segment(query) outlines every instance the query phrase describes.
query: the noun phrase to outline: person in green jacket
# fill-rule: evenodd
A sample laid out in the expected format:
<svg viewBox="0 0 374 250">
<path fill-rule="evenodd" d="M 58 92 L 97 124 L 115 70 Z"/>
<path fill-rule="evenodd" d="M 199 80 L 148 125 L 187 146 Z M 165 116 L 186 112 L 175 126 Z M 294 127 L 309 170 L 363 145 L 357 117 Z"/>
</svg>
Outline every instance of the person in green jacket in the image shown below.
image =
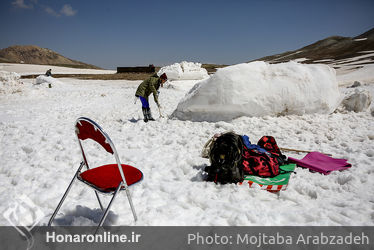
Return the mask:
<svg viewBox="0 0 374 250">
<path fill-rule="evenodd" d="M 158 90 L 160 86 L 163 87 L 163 85 L 167 80 L 167 76 L 164 72 L 161 76 L 157 76 L 157 74 L 156 74 L 145 80 L 139 85 L 136 91 L 135 96 L 140 98 L 142 105 L 142 110 L 144 117 L 144 121 L 146 122 L 155 120 L 152 116 L 149 104 L 148 98 L 151 93 L 153 93 L 154 100 L 160 109 L 160 105 L 158 99 Z"/>
</svg>

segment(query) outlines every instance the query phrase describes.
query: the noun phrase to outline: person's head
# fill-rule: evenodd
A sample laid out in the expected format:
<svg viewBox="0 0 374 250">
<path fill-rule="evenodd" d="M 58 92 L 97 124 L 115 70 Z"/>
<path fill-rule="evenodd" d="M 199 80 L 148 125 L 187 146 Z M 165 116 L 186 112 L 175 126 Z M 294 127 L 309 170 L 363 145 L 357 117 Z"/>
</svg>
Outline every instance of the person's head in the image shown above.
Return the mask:
<svg viewBox="0 0 374 250">
<path fill-rule="evenodd" d="M 160 77 L 161 83 L 161 87 L 163 87 L 163 84 L 167 81 L 167 77 L 166 73 L 163 73 Z"/>
</svg>

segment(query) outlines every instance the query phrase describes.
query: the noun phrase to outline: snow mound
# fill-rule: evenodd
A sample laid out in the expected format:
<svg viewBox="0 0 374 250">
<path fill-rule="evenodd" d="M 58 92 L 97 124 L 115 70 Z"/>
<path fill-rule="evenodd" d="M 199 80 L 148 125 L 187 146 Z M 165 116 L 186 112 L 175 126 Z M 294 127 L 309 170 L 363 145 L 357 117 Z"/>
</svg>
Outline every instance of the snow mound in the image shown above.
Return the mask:
<svg viewBox="0 0 374 250">
<path fill-rule="evenodd" d="M 326 65 L 320 64 L 302 64 L 295 62 L 290 62 L 278 64 L 270 64 L 260 61 L 240 64 L 218 69 L 216 73 L 209 78 L 196 84 L 181 101 L 171 116 L 182 120 L 203 121 L 212 121 L 230 120 L 237 117 L 244 116 L 264 116 L 269 115 L 273 116 L 293 114 L 330 113 L 334 111 L 340 103 L 341 99 L 336 78 L 335 70 Z"/>
<path fill-rule="evenodd" d="M 0 71 L 0 95 L 12 94 L 20 92 L 22 92 L 23 83 L 20 80 L 20 75 L 14 72 Z"/>
<path fill-rule="evenodd" d="M 50 83 L 52 88 L 54 85 L 58 85 L 62 83 L 58 80 L 52 77 L 52 76 L 41 75 L 37 77 L 36 77 L 35 81 L 35 85 L 40 85 L 40 84 L 48 86 Z"/>
<path fill-rule="evenodd" d="M 160 75 L 164 73 L 167 75 L 169 80 L 201 80 L 207 78 L 208 76 L 207 70 L 201 67 L 202 63 L 198 63 L 182 61 L 181 63 L 177 63 L 167 66 L 163 67 L 159 70 L 158 75 Z"/>
</svg>

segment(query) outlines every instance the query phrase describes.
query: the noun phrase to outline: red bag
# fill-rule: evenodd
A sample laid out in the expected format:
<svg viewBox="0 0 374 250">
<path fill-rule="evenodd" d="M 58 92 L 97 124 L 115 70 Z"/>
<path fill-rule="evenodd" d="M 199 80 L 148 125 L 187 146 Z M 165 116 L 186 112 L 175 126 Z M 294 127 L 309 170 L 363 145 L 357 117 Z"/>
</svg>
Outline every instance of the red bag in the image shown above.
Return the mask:
<svg viewBox="0 0 374 250">
<path fill-rule="evenodd" d="M 273 154 L 279 155 L 283 155 L 282 154 L 274 138 L 275 137 L 269 136 L 264 136 L 258 141 L 257 145 L 263 148 L 269 152 Z"/>
<path fill-rule="evenodd" d="M 243 160 L 244 161 L 242 161 L 244 173 L 248 175 L 254 175 L 262 177 L 273 177 L 278 175 L 279 173 L 279 164 L 277 158 L 270 155 L 272 154 L 268 153 L 261 153 L 258 151 L 254 149 L 250 150 L 246 147 L 244 145 Z"/>
<path fill-rule="evenodd" d="M 279 166 L 284 164 L 283 156 L 273 136 L 264 136 L 258 141 L 257 145 L 263 148 L 268 152 L 262 153 L 255 149 L 248 149 L 245 145 L 243 148 L 243 155 L 242 153 L 243 161 L 242 161 L 244 173 L 248 175 L 254 175 L 262 177 L 273 177 L 279 175 Z"/>
</svg>

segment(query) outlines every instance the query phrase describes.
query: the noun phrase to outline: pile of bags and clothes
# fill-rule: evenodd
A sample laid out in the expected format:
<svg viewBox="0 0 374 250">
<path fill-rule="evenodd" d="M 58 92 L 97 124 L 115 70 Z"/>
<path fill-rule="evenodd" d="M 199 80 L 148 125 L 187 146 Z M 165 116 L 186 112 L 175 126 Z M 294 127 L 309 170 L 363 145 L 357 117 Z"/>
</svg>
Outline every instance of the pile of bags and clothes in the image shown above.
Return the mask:
<svg viewBox="0 0 374 250">
<path fill-rule="evenodd" d="M 252 144 L 247 135 L 239 135 L 231 131 L 219 134 L 216 134 L 205 144 L 201 154 L 202 157 L 209 158 L 211 165 L 204 168 L 207 175 L 207 181 L 224 184 L 229 183 L 241 183 L 245 180 L 250 180 L 250 186 L 253 181 L 259 180 L 258 183 L 268 182 L 272 180 L 276 182 L 280 179 L 273 179 L 279 176 L 288 177 L 287 184 L 289 177 L 294 171 L 296 164 L 301 167 L 308 168 L 313 172 L 319 172 L 324 174 L 328 174 L 332 171 L 337 170 L 343 170 L 352 166 L 348 163 L 346 159 L 335 159 L 319 152 L 310 152 L 301 160 L 290 157 L 287 158 L 281 151 L 277 144 L 276 140 L 271 136 L 263 136 L 256 144 Z M 269 189 L 273 188 L 271 184 Z"/>
</svg>

